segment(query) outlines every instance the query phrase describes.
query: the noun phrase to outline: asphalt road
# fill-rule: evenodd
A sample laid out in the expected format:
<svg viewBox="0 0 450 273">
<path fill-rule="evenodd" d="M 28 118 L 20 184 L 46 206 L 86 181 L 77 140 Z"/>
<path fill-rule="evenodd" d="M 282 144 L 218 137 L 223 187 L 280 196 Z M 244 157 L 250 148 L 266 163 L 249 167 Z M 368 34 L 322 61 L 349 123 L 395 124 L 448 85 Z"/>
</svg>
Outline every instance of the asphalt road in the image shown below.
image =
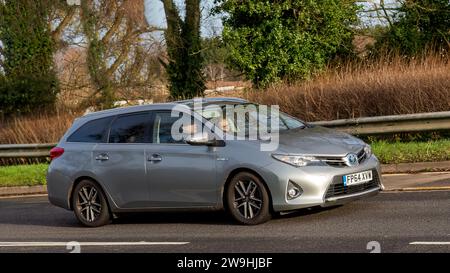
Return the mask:
<svg viewBox="0 0 450 273">
<path fill-rule="evenodd" d="M 133 215 L 118 219 L 113 224 L 95 229 L 81 227 L 71 212 L 49 205 L 46 196 L 0 199 L 0 252 L 69 252 L 65 244 L 70 241 L 81 242 L 81 252 L 370 252 L 371 245 L 380 246 L 381 252 L 450 252 L 450 191 L 429 191 L 427 192 L 385 192 L 369 199 L 357 201 L 340 207 L 325 209 L 302 210 L 291 214 L 280 216 L 265 224 L 257 226 L 241 226 L 232 224 L 227 216 L 220 212 L 182 213 L 149 213 Z"/>
</svg>

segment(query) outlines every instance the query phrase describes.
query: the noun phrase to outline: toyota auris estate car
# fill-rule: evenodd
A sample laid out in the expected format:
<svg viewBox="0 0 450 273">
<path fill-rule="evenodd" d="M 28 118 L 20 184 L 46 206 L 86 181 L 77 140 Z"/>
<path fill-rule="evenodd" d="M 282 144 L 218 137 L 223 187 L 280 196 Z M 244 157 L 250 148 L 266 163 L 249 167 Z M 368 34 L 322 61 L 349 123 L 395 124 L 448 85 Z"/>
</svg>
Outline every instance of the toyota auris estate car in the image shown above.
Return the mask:
<svg viewBox="0 0 450 273">
<path fill-rule="evenodd" d="M 91 227 L 104 225 L 118 215 L 128 212 L 166 210 L 225 209 L 239 224 L 260 224 L 270 219 L 272 214 L 316 206 L 323 207 L 340 205 L 360 198 L 376 195 L 383 187 L 381 180 L 379 160 L 371 153 L 370 146 L 350 135 L 307 123 L 280 112 L 278 116 L 278 135 L 276 148 L 268 151 L 260 147 L 267 139 L 254 138 L 232 139 L 238 125 L 231 119 L 224 118 L 217 122 L 210 122 L 216 117 L 207 111 L 192 111 L 189 119 L 208 132 L 181 138 L 176 135 L 178 131 L 172 128 L 181 118 L 173 113 L 173 109 L 180 106 L 187 109 L 194 109 L 194 101 L 189 100 L 172 103 L 156 104 L 119 108 L 91 113 L 76 119 L 71 127 L 51 151 L 51 163 L 47 172 L 48 198 L 52 204 L 73 211 L 80 222 Z M 244 100 L 235 98 L 203 99 L 203 109 L 212 104 L 225 110 L 228 106 L 256 105 Z M 252 126 L 251 117 L 258 113 L 249 112 L 244 120 L 244 129 Z"/>
</svg>

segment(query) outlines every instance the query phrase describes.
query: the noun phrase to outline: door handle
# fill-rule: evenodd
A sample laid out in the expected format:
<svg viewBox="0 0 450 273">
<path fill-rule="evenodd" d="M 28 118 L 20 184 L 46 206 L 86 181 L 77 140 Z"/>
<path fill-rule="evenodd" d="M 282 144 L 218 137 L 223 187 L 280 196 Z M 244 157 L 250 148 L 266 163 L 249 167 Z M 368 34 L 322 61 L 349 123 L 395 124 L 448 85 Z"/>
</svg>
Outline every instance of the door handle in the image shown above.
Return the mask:
<svg viewBox="0 0 450 273">
<path fill-rule="evenodd" d="M 106 154 L 100 154 L 96 156 L 95 159 L 96 160 L 100 161 L 104 161 L 109 160 L 109 156 Z"/>
<path fill-rule="evenodd" d="M 162 161 L 162 159 L 161 155 L 157 154 L 154 154 L 147 158 L 148 161 L 154 162 L 158 162 Z"/>
</svg>

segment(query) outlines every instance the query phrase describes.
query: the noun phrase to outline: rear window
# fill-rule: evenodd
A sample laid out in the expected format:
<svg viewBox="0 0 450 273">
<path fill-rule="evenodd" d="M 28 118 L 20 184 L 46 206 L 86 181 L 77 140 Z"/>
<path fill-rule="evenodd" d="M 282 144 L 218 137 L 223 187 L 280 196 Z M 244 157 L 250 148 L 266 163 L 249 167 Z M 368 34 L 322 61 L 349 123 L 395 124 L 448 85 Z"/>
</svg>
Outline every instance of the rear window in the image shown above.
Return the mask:
<svg viewBox="0 0 450 273">
<path fill-rule="evenodd" d="M 70 135 L 66 141 L 71 142 L 98 143 L 105 142 L 107 133 L 112 117 L 106 117 L 108 118 L 103 118 L 90 121 L 85 124 L 78 129 L 71 135 Z"/>
<path fill-rule="evenodd" d="M 109 143 L 148 143 L 148 133 L 149 127 L 148 125 L 150 121 L 149 114 L 148 112 L 143 112 L 143 113 L 120 116 L 115 120 L 111 126 L 110 134 L 109 139 Z"/>
</svg>

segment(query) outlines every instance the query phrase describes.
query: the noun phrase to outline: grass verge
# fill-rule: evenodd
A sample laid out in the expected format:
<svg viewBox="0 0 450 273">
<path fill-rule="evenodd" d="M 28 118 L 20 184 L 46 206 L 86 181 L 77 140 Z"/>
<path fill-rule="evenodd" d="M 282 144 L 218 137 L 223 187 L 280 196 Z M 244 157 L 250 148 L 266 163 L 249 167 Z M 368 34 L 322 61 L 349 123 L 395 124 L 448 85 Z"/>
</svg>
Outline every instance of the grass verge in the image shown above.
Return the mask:
<svg viewBox="0 0 450 273">
<path fill-rule="evenodd" d="M 26 165 L 4 166 L 0 167 L 0 187 L 17 186 L 25 186 L 46 185 L 46 172 L 49 164 L 33 164 L 31 165 Z"/>
<path fill-rule="evenodd" d="M 404 163 L 423 162 L 443 161 L 450 160 L 450 139 L 445 139 L 441 140 L 436 140 L 425 142 L 398 142 L 376 141 L 371 143 L 371 145 L 373 152 L 379 159 L 381 163 L 386 164 Z"/>
</svg>

